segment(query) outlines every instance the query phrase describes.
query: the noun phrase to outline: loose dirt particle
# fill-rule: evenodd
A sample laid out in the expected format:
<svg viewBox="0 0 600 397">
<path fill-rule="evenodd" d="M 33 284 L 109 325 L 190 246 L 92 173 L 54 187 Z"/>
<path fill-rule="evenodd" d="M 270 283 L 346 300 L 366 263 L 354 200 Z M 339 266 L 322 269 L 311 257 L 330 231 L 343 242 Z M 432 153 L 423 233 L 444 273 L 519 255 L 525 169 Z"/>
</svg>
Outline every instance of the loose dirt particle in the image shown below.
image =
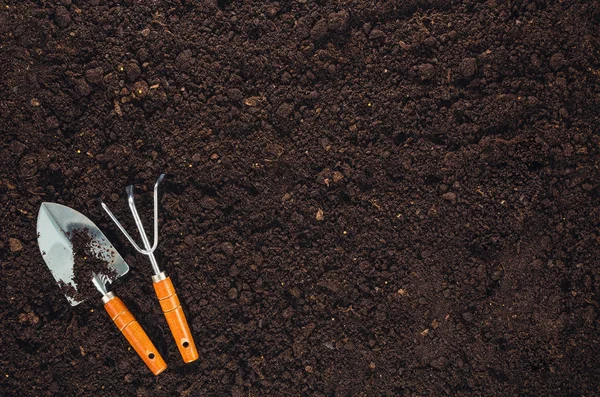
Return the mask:
<svg viewBox="0 0 600 397">
<path fill-rule="evenodd" d="M 310 37 L 315 41 L 319 41 L 323 39 L 327 36 L 328 30 L 328 25 L 327 20 L 323 18 L 316 22 L 310 32 Z"/>
<path fill-rule="evenodd" d="M 316 212 L 316 217 L 315 217 L 317 221 L 323 221 L 324 219 L 324 213 L 322 209 L 318 209 L 317 214 Z"/>
<path fill-rule="evenodd" d="M 235 101 L 238 101 L 242 100 L 243 96 L 242 92 L 238 89 L 234 88 L 233 89 L 229 89 L 227 92 L 227 96 L 231 99 Z"/>
<path fill-rule="evenodd" d="M 564 65 L 565 61 L 564 55 L 561 53 L 556 53 L 551 56 L 549 63 L 550 61 L 550 66 L 553 70 L 557 70 L 561 68 Z"/>
<path fill-rule="evenodd" d="M 385 32 L 379 29 L 372 29 L 369 34 L 369 39 L 372 40 L 377 40 L 384 39 L 386 36 Z"/>
<path fill-rule="evenodd" d="M 87 70 L 85 74 L 85 77 L 88 82 L 92 84 L 100 84 L 104 81 L 103 80 L 104 77 L 102 68 L 98 67 L 99 68 L 95 68 Z"/>
<path fill-rule="evenodd" d="M 19 314 L 19 322 L 22 323 L 26 323 L 26 322 L 33 326 L 37 325 L 39 322 L 39 317 L 34 313 L 30 311 L 28 312 Z"/>
<path fill-rule="evenodd" d="M 115 113 L 119 116 L 122 117 L 123 115 L 121 108 L 118 102 L 118 101 L 115 100 L 113 104 Z"/>
<path fill-rule="evenodd" d="M 71 18 L 69 13 L 67 9 L 63 6 L 57 6 L 54 12 L 54 19 L 56 23 L 60 28 L 64 28 L 68 27 L 71 23 Z"/>
<path fill-rule="evenodd" d="M 132 83 L 136 81 L 141 75 L 141 69 L 138 64 L 138 63 L 134 61 L 131 61 L 126 64 L 124 68 L 126 75 L 128 81 Z"/>
<path fill-rule="evenodd" d="M 472 77 L 476 72 L 477 68 L 476 59 L 474 58 L 465 58 L 461 63 L 459 68 L 460 72 L 463 77 L 468 78 Z"/>
<path fill-rule="evenodd" d="M 250 107 L 256 107 L 261 101 L 261 99 L 262 98 L 254 96 L 256 97 L 251 97 L 244 99 L 244 104 Z"/>
<path fill-rule="evenodd" d="M 143 80 L 140 80 L 135 83 L 133 87 L 133 93 L 134 97 L 139 98 L 139 99 L 144 98 L 148 95 L 149 91 L 148 83 Z"/>
<path fill-rule="evenodd" d="M 345 31 L 348 27 L 350 17 L 347 11 L 340 11 L 338 12 L 333 12 L 328 15 L 328 29 L 331 31 L 340 33 Z"/>
<path fill-rule="evenodd" d="M 430 364 L 432 367 L 438 370 L 440 370 L 444 368 L 447 364 L 447 359 L 443 357 L 439 357 L 431 361 Z"/>
<path fill-rule="evenodd" d="M 422 64 L 418 66 L 418 70 L 421 80 L 430 80 L 434 78 L 435 76 L 435 66 L 429 63 L 425 63 L 427 64 Z"/>
<path fill-rule="evenodd" d="M 281 118 L 289 118 L 292 113 L 294 109 L 293 105 L 292 105 L 288 103 L 284 103 L 278 108 L 277 113 Z"/>
<path fill-rule="evenodd" d="M 456 204 L 457 197 L 455 193 L 453 192 L 448 192 L 442 195 L 444 196 L 442 196 L 445 200 L 449 201 L 454 204 L 455 202 Z"/>
<path fill-rule="evenodd" d="M 90 86 L 88 84 L 84 79 L 78 79 L 75 84 L 77 92 L 82 96 L 85 97 L 90 95 L 92 90 Z"/>
<path fill-rule="evenodd" d="M 333 182 L 336 183 L 344 179 L 344 175 L 340 172 L 339 171 L 335 171 L 333 174 Z"/>
<path fill-rule="evenodd" d="M 15 238 L 9 238 L 9 244 L 11 252 L 17 252 L 22 250 L 23 248 L 21 241 Z"/>
</svg>

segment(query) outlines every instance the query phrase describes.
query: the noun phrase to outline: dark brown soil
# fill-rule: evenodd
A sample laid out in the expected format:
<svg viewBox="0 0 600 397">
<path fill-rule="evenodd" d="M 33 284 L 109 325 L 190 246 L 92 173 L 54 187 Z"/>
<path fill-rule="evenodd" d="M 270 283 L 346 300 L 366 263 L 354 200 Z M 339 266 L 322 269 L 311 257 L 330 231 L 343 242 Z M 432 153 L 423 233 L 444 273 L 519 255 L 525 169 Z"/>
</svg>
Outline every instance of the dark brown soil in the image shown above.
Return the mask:
<svg viewBox="0 0 600 397">
<path fill-rule="evenodd" d="M 600 4 L 596 1 L 444 1 L 438 0 L 372 1 L 94 0 L 33 1 L 5 0 L 0 7 L 0 199 L 2 219 L 0 223 L 0 339 L 0 395 L 178 395 L 185 396 L 372 395 L 591 396 L 600 394 L 600 155 Z M 41 201 L 61 202 L 83 212 L 101 227 L 131 267 L 131 272 L 114 286 L 169 363 L 167 371 L 155 378 L 131 350 L 95 299 L 71 308 L 45 267 L 36 244 L 35 220 Z M 183 364 L 154 295 L 148 259 L 135 253 L 95 201 L 100 196 L 134 233 L 123 187 L 136 182 L 145 223 L 151 225 L 152 185 L 161 172 L 169 174 L 161 204 L 159 260 L 173 279 L 195 335 L 201 358 L 195 364 Z"/>
</svg>

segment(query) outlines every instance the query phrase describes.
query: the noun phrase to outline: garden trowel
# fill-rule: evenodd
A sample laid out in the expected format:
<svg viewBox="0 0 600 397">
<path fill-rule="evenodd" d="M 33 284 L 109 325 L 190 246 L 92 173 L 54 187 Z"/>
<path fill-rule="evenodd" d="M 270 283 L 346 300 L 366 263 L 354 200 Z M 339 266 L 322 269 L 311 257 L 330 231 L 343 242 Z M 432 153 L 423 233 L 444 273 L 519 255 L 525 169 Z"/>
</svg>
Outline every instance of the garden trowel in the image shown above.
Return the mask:
<svg viewBox="0 0 600 397">
<path fill-rule="evenodd" d="M 114 293 L 107 290 L 107 284 L 128 272 L 129 267 L 120 255 L 96 225 L 85 216 L 71 208 L 59 204 L 46 202 L 41 204 L 38 216 L 37 224 L 38 244 L 43 257 L 49 269 L 60 286 L 71 305 L 75 306 L 82 302 L 76 299 L 68 290 L 77 291 L 78 287 L 74 280 L 75 270 L 75 259 L 73 243 L 70 237 L 75 231 L 84 230 L 88 233 L 90 240 L 89 248 L 92 254 L 106 263 L 107 274 L 95 273 L 89 280 L 102 295 L 104 306 L 110 317 L 151 371 L 157 375 L 166 369 L 167 365 L 158 351 L 140 325 L 125 305 Z"/>
</svg>

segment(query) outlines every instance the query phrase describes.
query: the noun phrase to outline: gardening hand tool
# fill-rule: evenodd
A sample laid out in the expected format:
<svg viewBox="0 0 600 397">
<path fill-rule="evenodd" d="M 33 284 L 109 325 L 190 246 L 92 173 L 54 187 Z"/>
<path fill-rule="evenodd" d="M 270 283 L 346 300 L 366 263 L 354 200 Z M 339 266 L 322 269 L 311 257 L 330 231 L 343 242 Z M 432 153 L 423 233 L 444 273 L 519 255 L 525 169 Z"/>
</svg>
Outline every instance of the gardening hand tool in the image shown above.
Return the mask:
<svg viewBox="0 0 600 397">
<path fill-rule="evenodd" d="M 163 312 L 172 334 L 182 357 L 185 363 L 189 363 L 198 359 L 198 353 L 188 323 L 172 282 L 165 272 L 161 271 L 154 254 L 158 244 L 158 188 L 165 175 L 161 174 L 154 186 L 154 237 L 152 246 L 151 246 L 140 218 L 135 206 L 134 197 L 134 189 L 133 185 L 127 186 L 126 190 L 128 197 L 128 203 L 145 249 L 140 248 L 113 214 L 105 203 L 101 203 L 102 207 L 136 250 L 141 253 L 148 256 L 155 274 L 152 277 L 154 288 Z"/>
<path fill-rule="evenodd" d="M 166 369 L 167 365 L 158 351 L 139 324 L 125 305 L 113 292 L 109 292 L 106 286 L 117 278 L 127 273 L 129 269 L 128 265 L 96 225 L 83 215 L 71 208 L 59 204 L 46 202 L 41 204 L 37 221 L 38 244 L 43 257 L 51 273 L 62 288 L 66 287 L 76 292 L 78 287 L 74 281 L 75 273 L 75 260 L 73 243 L 69 237 L 75 231 L 84 230 L 88 233 L 91 240 L 89 247 L 92 254 L 106 263 L 107 273 L 113 275 L 111 279 L 108 275 L 94 273 L 90 281 L 102 295 L 102 301 L 107 312 L 118 328 L 153 373 L 157 375 Z M 75 306 L 82 302 L 65 293 L 70 305 Z"/>
</svg>

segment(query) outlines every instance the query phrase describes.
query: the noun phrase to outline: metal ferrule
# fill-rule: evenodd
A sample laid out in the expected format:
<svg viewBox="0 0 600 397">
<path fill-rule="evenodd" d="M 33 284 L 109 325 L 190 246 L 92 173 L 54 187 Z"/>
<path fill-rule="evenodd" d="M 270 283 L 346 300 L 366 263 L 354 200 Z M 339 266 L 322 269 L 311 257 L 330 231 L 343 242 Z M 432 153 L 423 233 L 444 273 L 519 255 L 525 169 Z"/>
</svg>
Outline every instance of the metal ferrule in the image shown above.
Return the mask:
<svg viewBox="0 0 600 397">
<path fill-rule="evenodd" d="M 168 277 L 166 273 L 164 271 L 152 276 L 152 279 L 154 283 L 156 283 L 164 280 Z"/>
<path fill-rule="evenodd" d="M 103 296 L 102 299 L 103 304 L 105 304 L 109 302 L 111 300 L 117 296 L 112 292 L 109 292 Z"/>
</svg>

